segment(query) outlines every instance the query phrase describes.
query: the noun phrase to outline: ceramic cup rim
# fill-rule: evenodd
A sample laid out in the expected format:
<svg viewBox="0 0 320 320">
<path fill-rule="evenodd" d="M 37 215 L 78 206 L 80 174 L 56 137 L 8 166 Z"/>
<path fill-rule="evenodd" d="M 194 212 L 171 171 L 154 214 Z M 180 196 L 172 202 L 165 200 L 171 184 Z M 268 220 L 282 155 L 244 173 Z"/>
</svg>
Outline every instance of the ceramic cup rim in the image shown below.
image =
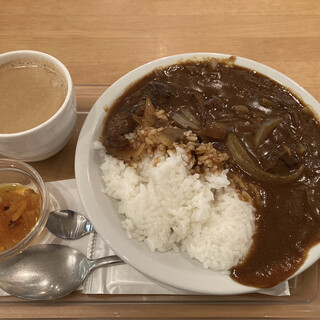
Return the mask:
<svg viewBox="0 0 320 320">
<path fill-rule="evenodd" d="M 67 85 L 67 91 L 66 96 L 62 104 L 59 108 L 54 115 L 53 115 L 48 119 L 40 124 L 34 127 L 27 130 L 11 133 L 0 133 L 0 138 L 11 138 L 20 137 L 27 134 L 31 134 L 43 128 L 60 116 L 63 111 L 68 105 L 72 95 L 72 81 L 71 76 L 68 70 L 64 64 L 59 60 L 53 56 L 47 53 L 39 51 L 31 50 L 17 50 L 0 54 L 0 65 L 4 64 L 1 62 L 4 58 L 5 62 L 3 63 L 7 63 L 13 60 L 21 58 L 36 58 L 47 61 L 51 63 L 61 71 L 66 81 Z"/>
</svg>

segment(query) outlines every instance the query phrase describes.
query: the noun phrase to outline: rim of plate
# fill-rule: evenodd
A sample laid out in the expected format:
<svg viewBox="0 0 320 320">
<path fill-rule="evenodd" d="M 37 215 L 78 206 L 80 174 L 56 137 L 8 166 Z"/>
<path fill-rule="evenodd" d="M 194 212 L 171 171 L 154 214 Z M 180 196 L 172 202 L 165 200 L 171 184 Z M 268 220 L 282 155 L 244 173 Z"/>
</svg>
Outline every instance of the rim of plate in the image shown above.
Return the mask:
<svg viewBox="0 0 320 320">
<path fill-rule="evenodd" d="M 82 204 L 88 216 L 98 233 L 112 250 L 125 262 L 137 270 L 159 282 L 179 289 L 202 294 L 215 294 L 219 295 L 240 294 L 255 292 L 262 289 L 243 285 L 232 280 L 226 272 L 220 272 L 204 269 L 200 263 L 187 257 L 183 254 L 170 251 L 165 253 L 151 252 L 144 243 L 129 239 L 120 222 L 120 217 L 117 211 L 117 202 L 102 193 L 103 184 L 100 172 L 101 161 L 98 154 L 93 145 L 99 138 L 105 113 L 104 106 L 110 106 L 130 85 L 158 67 L 165 67 L 185 60 L 196 59 L 204 59 L 209 57 L 222 58 L 230 58 L 231 54 L 205 53 L 187 53 L 166 57 L 149 62 L 131 71 L 112 84 L 98 99 L 90 111 L 81 130 L 76 148 L 75 163 L 75 172 L 77 187 Z M 320 118 L 320 105 L 314 97 L 294 81 L 283 74 L 265 65 L 252 60 L 236 56 L 235 64 L 244 67 L 254 70 L 265 75 L 291 90 L 306 104 L 312 108 Z M 308 268 L 320 258 L 320 243 L 310 250 L 307 258 L 303 264 L 291 278 L 299 274 Z"/>
</svg>

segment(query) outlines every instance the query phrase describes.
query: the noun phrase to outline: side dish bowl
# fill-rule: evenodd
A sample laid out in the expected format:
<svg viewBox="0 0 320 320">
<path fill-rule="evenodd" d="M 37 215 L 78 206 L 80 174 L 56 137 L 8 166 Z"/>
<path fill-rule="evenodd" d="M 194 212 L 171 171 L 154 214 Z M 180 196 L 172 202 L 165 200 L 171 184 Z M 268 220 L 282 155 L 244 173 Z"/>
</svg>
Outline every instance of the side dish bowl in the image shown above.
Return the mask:
<svg viewBox="0 0 320 320">
<path fill-rule="evenodd" d="M 49 215 L 49 195 L 45 185 L 39 173 L 31 166 L 21 161 L 9 159 L 0 159 L 0 186 L 9 185 L 15 186 L 20 185 L 24 188 L 32 189 L 34 192 L 40 196 L 40 200 L 39 217 L 27 235 L 13 246 L 4 251 L 0 251 L 0 262 L 21 252 L 28 247 L 41 232 L 45 226 Z"/>
<path fill-rule="evenodd" d="M 99 140 L 105 116 L 105 106 L 110 107 L 125 91 L 132 84 L 159 67 L 165 67 L 186 60 L 194 59 L 198 60 L 212 57 L 217 58 L 231 58 L 226 54 L 204 53 L 191 53 L 172 56 L 150 62 L 130 72 L 121 78 L 105 91 L 92 108 L 81 131 L 77 145 L 75 163 L 75 172 L 79 194 L 83 205 L 89 217 L 97 231 L 111 248 L 127 263 L 139 271 L 161 282 L 184 290 L 206 294 L 218 294 L 222 295 L 247 293 L 258 291 L 259 288 L 244 286 L 232 280 L 226 272 L 220 272 L 204 269 L 200 263 L 189 258 L 184 254 L 176 253 L 171 251 L 163 253 L 158 252 L 152 253 L 145 244 L 136 240 L 130 240 L 121 225 L 121 219 L 117 212 L 117 202 L 101 192 L 104 188 L 100 170 L 100 161 L 98 153 L 94 148 L 94 142 Z M 258 72 L 270 78 L 294 92 L 305 104 L 310 106 L 318 117 L 320 116 L 320 104 L 304 89 L 288 77 L 277 71 L 260 63 L 236 56 L 235 64 Z M 320 258 L 320 243 L 310 250 L 307 258 L 301 267 L 293 276 L 297 275 L 305 270 Z"/>
</svg>

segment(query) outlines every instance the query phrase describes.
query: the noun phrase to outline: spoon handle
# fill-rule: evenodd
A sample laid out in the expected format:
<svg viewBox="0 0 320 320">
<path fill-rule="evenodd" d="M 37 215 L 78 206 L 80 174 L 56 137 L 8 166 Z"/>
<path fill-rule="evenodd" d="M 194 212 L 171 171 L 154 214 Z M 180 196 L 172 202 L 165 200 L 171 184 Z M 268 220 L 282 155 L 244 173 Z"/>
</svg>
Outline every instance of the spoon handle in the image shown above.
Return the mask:
<svg viewBox="0 0 320 320">
<path fill-rule="evenodd" d="M 96 268 L 106 266 L 110 266 L 122 264 L 125 264 L 125 262 L 120 259 L 117 255 L 111 255 L 113 256 L 109 256 L 101 258 L 94 260 L 90 260 L 89 270 L 91 271 L 92 270 Z"/>
</svg>

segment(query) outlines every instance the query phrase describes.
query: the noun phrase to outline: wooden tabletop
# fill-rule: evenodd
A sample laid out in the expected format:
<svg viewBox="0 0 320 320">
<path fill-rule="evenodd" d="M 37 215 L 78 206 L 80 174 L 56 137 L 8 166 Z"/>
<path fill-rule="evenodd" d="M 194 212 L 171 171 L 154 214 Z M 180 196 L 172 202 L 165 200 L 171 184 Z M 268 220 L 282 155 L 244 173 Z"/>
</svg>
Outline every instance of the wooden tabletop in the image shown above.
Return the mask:
<svg viewBox="0 0 320 320">
<path fill-rule="evenodd" d="M 0 0 L 0 52 L 22 49 L 32 49 L 47 52 L 57 57 L 69 68 L 75 84 L 103 84 L 108 85 L 135 67 L 158 58 L 179 53 L 194 52 L 207 52 L 226 53 L 249 58 L 268 65 L 284 73 L 299 83 L 319 100 L 320 68 L 320 0 L 248 0 L 244 1 L 236 0 L 167 0 L 103 0 L 99 1 L 75 0 L 62 1 L 42 0 Z"/>
<path fill-rule="evenodd" d="M 98 1 L 86 0 L 51 1 L 47 0 L 0 0 L 0 53 L 14 50 L 29 49 L 46 52 L 60 59 L 68 68 L 75 84 L 79 110 L 87 111 L 102 92 L 117 79 L 132 69 L 152 60 L 174 54 L 192 52 L 211 52 L 232 54 L 252 59 L 274 68 L 290 77 L 311 93 L 316 99 L 320 100 L 320 2 L 316 0 L 248 0 L 244 1 L 236 0 L 102 0 Z M 319 317 L 320 295 L 316 284 L 311 291 L 300 292 L 291 299 L 274 300 L 267 298 L 237 298 L 233 304 L 231 298 L 219 299 L 210 297 L 179 300 L 160 297 L 86 297 L 74 295 L 61 302 L 47 303 L 31 303 L 12 298 L 0 298 L 0 318 L 74 318 L 105 317 L 148 318 L 155 317 L 178 318 L 222 318 L 240 317 L 244 318 L 281 317 L 312 319 Z M 78 134 L 85 116 L 80 116 L 73 137 L 64 151 L 51 159 L 33 164 L 47 180 L 74 178 L 73 163 L 75 146 Z M 319 279 L 317 266 L 303 277 L 304 282 L 309 275 L 310 284 Z"/>
</svg>

